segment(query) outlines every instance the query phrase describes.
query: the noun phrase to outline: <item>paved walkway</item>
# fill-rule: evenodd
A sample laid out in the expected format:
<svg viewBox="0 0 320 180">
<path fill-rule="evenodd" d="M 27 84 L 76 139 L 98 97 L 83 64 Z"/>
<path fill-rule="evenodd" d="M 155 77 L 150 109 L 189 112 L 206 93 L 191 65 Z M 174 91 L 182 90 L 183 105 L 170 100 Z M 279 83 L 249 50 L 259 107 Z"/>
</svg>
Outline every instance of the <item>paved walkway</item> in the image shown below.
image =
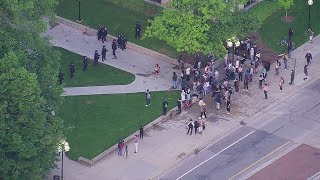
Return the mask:
<svg viewBox="0 0 320 180">
<path fill-rule="evenodd" d="M 248 118 L 255 114 L 263 113 L 269 110 L 287 97 L 293 95 L 300 87 L 304 86 L 319 76 L 320 72 L 319 66 L 320 60 L 319 50 L 315 47 L 320 45 L 320 37 L 316 37 L 313 44 L 307 43 L 297 49 L 292 53 L 292 57 L 297 59 L 295 85 L 288 85 L 290 77 L 290 71 L 293 67 L 294 61 L 289 62 L 289 70 L 285 71 L 282 68 L 280 74 L 277 78 L 274 73 L 274 65 L 271 66 L 271 70 L 268 74 L 268 82 L 270 86 L 269 97 L 266 101 L 262 91 L 258 89 L 257 75 L 255 75 L 254 80 L 249 86 L 249 92 L 241 89 L 240 93 L 233 95 L 232 102 L 231 114 L 226 117 L 224 104 L 220 111 L 214 110 L 211 97 L 207 97 L 206 102 L 208 105 L 208 122 L 207 127 L 203 134 L 199 135 L 186 135 L 186 124 L 188 118 L 198 118 L 199 108 L 197 104 L 193 105 L 188 111 L 184 111 L 181 115 L 176 116 L 169 120 L 161 123 L 156 127 L 146 132 L 145 139 L 139 142 L 139 151 L 137 154 L 133 153 L 134 147 L 133 143 L 129 142 L 129 159 L 117 156 L 116 152 L 110 154 L 92 167 L 87 167 L 65 158 L 65 179 L 72 180 L 85 180 L 89 179 L 102 180 L 108 179 L 113 180 L 137 180 L 150 179 L 169 169 L 183 158 L 189 155 L 198 153 L 200 149 L 209 143 L 214 143 L 236 129 L 240 127 L 239 122 L 243 121 L 248 123 Z M 304 58 L 305 54 L 309 49 L 313 53 L 314 59 L 309 69 L 309 78 L 304 82 L 303 66 L 306 62 Z M 284 90 L 279 93 L 278 81 L 281 75 L 285 80 Z M 52 170 L 52 174 L 59 174 L 60 169 Z M 72 50 L 71 44 L 66 42 L 65 46 Z M 87 54 L 92 54 L 91 47 Z M 55 28 L 63 28 L 59 26 Z"/>
<path fill-rule="evenodd" d="M 173 71 L 179 72 L 174 68 L 175 66 L 169 63 L 129 49 L 123 51 L 119 49 L 116 52 L 118 59 L 112 59 L 112 55 L 111 42 L 103 43 L 94 36 L 86 36 L 83 32 L 68 26 L 61 24 L 51 29 L 46 33 L 52 38 L 51 43 L 55 46 L 61 47 L 68 50 L 93 59 L 94 51 L 98 50 L 99 54 L 104 44 L 109 51 L 107 53 L 107 60 L 103 62 L 99 60 L 100 63 L 104 63 L 114 67 L 131 73 L 135 75 L 135 81 L 128 85 L 97 86 L 64 88 L 66 96 L 98 94 L 113 94 L 126 93 L 145 92 L 147 88 L 151 91 L 165 91 L 171 89 L 171 82 Z M 153 73 L 155 64 L 159 64 L 161 68 L 160 75 L 156 80 Z"/>
</svg>

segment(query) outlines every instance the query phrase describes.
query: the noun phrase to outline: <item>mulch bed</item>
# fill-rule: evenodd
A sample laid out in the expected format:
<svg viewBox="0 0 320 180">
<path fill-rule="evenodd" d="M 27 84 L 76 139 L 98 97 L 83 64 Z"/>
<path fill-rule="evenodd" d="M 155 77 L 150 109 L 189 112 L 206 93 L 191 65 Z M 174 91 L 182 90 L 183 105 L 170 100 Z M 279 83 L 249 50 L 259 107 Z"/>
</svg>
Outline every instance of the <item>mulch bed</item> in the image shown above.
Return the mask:
<svg viewBox="0 0 320 180">
<path fill-rule="evenodd" d="M 279 58 L 278 54 L 264 44 L 263 43 L 259 33 L 255 33 L 251 34 L 247 37 L 257 44 L 258 50 L 260 52 L 262 61 L 266 61 L 272 63 L 279 59 Z M 183 57 L 183 61 L 185 62 L 193 65 L 195 62 L 195 55 L 190 54 L 186 53 L 182 53 Z M 201 54 L 199 54 L 202 61 L 202 62 L 206 62 L 208 57 L 208 56 Z M 240 51 L 239 54 L 242 54 L 246 52 L 247 51 Z M 203 63 L 202 63 L 203 65 L 205 64 Z"/>
</svg>

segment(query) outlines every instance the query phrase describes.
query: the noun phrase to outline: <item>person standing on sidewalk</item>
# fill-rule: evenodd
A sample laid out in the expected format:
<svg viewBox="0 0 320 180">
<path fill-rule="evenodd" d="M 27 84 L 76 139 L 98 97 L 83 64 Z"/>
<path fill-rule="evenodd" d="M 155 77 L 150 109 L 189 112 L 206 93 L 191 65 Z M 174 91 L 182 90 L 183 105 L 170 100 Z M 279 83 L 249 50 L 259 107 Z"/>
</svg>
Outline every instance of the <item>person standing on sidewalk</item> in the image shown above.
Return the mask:
<svg viewBox="0 0 320 180">
<path fill-rule="evenodd" d="M 265 82 L 265 84 L 263 88 L 264 93 L 265 97 L 266 100 L 268 97 L 268 93 L 269 89 L 267 84 Z"/>
<path fill-rule="evenodd" d="M 283 77 L 280 77 L 279 84 L 280 91 L 282 91 L 283 87 L 284 81 Z"/>
<path fill-rule="evenodd" d="M 307 61 L 307 65 L 310 65 L 311 64 L 312 56 L 311 52 L 309 50 L 307 54 L 306 52 L 305 58 Z"/>
<path fill-rule="evenodd" d="M 304 68 L 305 79 L 304 77 L 303 80 L 306 80 L 308 75 L 308 65 L 305 65 Z"/>
<path fill-rule="evenodd" d="M 204 103 L 203 103 L 201 108 L 201 112 L 200 117 L 202 117 L 207 118 L 206 111 L 206 107 L 205 109 L 206 104 Z"/>
<path fill-rule="evenodd" d="M 286 71 L 288 67 L 288 57 L 286 53 L 283 55 L 284 67 Z"/>
<path fill-rule="evenodd" d="M 242 63 L 239 67 L 238 71 L 239 81 L 243 81 L 243 65 Z"/>
<path fill-rule="evenodd" d="M 140 138 L 141 139 L 143 139 L 144 135 L 144 131 L 143 126 L 140 126 L 139 132 Z"/>
<path fill-rule="evenodd" d="M 135 135 L 134 142 L 135 148 L 135 152 L 133 153 L 138 153 L 138 135 Z"/>
<path fill-rule="evenodd" d="M 117 59 L 116 53 L 114 52 L 118 49 L 117 48 L 116 40 L 114 39 L 111 46 L 113 53 L 114 58 L 112 59 Z"/>
<path fill-rule="evenodd" d="M 127 144 L 125 148 L 126 160 L 128 157 L 128 145 Z"/>
<path fill-rule="evenodd" d="M 103 60 L 107 60 L 106 57 L 107 50 L 104 44 L 101 52 L 102 58 L 103 63 L 105 61 Z"/>
<path fill-rule="evenodd" d="M 244 79 L 244 89 L 248 91 L 249 78 L 249 74 L 247 73 L 246 72 Z"/>
<path fill-rule="evenodd" d="M 234 80 L 234 86 L 236 94 L 237 93 L 239 92 L 239 82 L 237 78 Z"/>
<path fill-rule="evenodd" d="M 276 59 L 275 66 L 275 71 L 277 77 L 279 74 L 280 62 L 277 60 Z"/>
<path fill-rule="evenodd" d="M 199 126 L 199 124 L 197 120 L 195 120 L 194 123 L 194 128 L 195 136 L 197 134 Z"/>
<path fill-rule="evenodd" d="M 159 64 L 156 64 L 155 67 L 154 71 L 155 69 L 155 80 L 158 76 L 159 78 L 160 68 Z"/>
<path fill-rule="evenodd" d="M 148 88 L 145 94 L 146 101 L 146 105 L 144 106 L 149 106 L 151 103 L 151 95 L 149 90 Z"/>
<path fill-rule="evenodd" d="M 190 135 L 192 135 L 192 131 L 193 131 L 194 124 L 191 118 L 190 121 L 189 120 L 187 127 L 188 127 L 187 136 L 189 133 L 190 130 Z"/>
<path fill-rule="evenodd" d="M 180 97 L 177 102 L 177 103 L 178 112 L 176 113 L 180 114 L 181 112 L 182 102 Z"/>
<path fill-rule="evenodd" d="M 94 66 L 98 65 L 98 61 L 100 57 L 100 56 L 97 50 L 95 50 L 94 57 Z"/>
<path fill-rule="evenodd" d="M 227 109 L 226 110 L 226 114 L 230 114 L 231 106 L 231 100 L 228 98 L 226 102 L 226 105 Z"/>
<path fill-rule="evenodd" d="M 294 80 L 294 70 L 291 70 L 290 77 L 291 80 L 289 84 L 292 85 Z"/>
<path fill-rule="evenodd" d="M 264 79 L 262 74 L 261 74 L 258 79 L 259 79 L 259 89 L 262 89 L 262 84 Z"/>
<path fill-rule="evenodd" d="M 177 77 L 178 79 L 176 72 L 173 72 L 173 78 L 172 76 L 173 85 L 173 89 L 176 89 L 177 87 Z"/>
</svg>

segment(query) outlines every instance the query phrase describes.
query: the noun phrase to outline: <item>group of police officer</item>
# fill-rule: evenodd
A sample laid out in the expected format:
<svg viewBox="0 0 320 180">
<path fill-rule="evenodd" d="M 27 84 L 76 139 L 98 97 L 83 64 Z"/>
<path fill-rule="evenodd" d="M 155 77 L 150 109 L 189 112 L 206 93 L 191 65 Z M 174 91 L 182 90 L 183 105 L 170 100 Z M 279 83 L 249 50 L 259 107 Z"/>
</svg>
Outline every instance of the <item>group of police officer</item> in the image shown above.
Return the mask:
<svg viewBox="0 0 320 180">
<path fill-rule="evenodd" d="M 123 52 L 125 48 L 126 50 L 127 39 L 123 34 L 119 34 L 117 41 L 115 38 L 112 42 L 111 47 L 112 51 L 113 59 L 117 59 L 116 52 L 117 48 L 120 48 Z M 98 61 L 101 55 L 103 63 L 106 59 L 107 60 L 106 56 L 107 50 L 105 45 L 103 45 L 101 52 L 101 54 L 98 53 L 98 50 L 95 50 L 94 55 L 94 66 L 98 66 Z M 107 41 L 107 37 L 108 31 L 106 27 L 101 27 L 99 24 L 98 28 L 97 37 L 100 42 L 101 39 L 102 43 L 103 43 Z M 142 27 L 141 25 L 138 21 L 135 25 L 135 38 L 137 39 L 141 37 L 141 33 Z M 71 62 L 69 66 L 70 77 L 71 79 L 74 77 L 75 69 L 75 65 Z M 83 56 L 83 71 L 86 71 L 88 67 L 88 58 L 85 56 Z M 64 73 L 60 70 L 59 75 L 58 73 L 59 84 L 61 85 L 64 79 Z"/>
</svg>

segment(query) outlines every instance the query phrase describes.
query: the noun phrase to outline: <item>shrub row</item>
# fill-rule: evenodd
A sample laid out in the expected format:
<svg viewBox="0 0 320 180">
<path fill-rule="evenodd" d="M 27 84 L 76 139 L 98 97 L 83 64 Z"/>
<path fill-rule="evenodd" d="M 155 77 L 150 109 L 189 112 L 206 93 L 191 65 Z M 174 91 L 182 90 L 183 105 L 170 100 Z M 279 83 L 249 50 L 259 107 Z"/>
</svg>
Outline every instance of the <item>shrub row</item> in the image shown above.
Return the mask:
<svg viewBox="0 0 320 180">
<path fill-rule="evenodd" d="M 147 3 L 143 0 L 104 0 L 107 2 L 121 6 L 132 10 L 137 12 L 149 15 L 154 16 L 158 14 L 162 11 L 162 8 L 155 5 L 154 5 Z"/>
</svg>

